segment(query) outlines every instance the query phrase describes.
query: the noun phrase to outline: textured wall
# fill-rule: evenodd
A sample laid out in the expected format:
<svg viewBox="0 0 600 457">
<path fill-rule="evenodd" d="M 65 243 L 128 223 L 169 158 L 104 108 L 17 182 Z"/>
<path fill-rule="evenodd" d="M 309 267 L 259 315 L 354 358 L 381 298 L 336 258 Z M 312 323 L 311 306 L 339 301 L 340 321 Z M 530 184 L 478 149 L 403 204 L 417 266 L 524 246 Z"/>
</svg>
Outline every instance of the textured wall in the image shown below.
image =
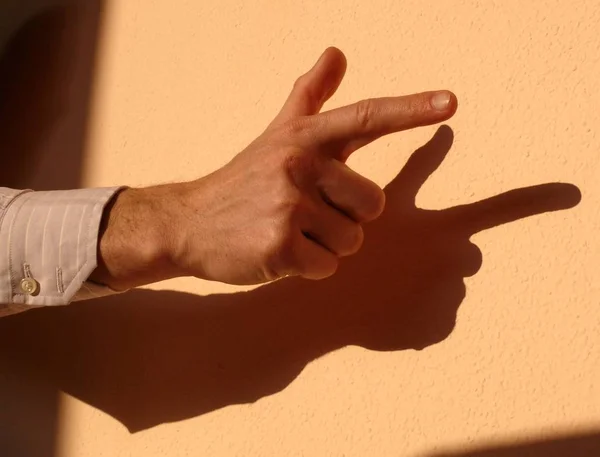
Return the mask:
<svg viewBox="0 0 600 457">
<path fill-rule="evenodd" d="M 279 108 L 296 77 L 310 67 L 326 46 L 335 45 L 347 54 L 349 66 L 345 82 L 327 108 L 366 98 L 441 88 L 453 89 L 459 99 L 459 111 L 429 147 L 413 160 L 414 168 L 387 188 L 389 207 L 381 222 L 370 228 L 363 253 L 345 266 L 334 280 L 323 283 L 280 283 L 243 294 L 233 287 L 181 279 L 98 304 L 86 304 L 48 321 L 64 339 L 48 355 L 63 371 L 54 377 L 62 394 L 56 457 L 114 456 L 443 456 L 600 455 L 600 280 L 599 137 L 600 7 L 597 0 L 480 2 L 475 0 L 421 1 L 222 0 L 218 2 L 129 0 L 107 3 L 84 176 L 85 185 L 144 184 L 195 178 L 223 164 L 259 134 Z M 349 165 L 384 186 L 400 171 L 412 152 L 433 137 L 436 126 L 384 138 L 353 156 Z M 452 212 L 437 211 L 517 189 L 509 194 Z M 418 211 L 405 196 L 424 180 L 415 203 L 428 211 Z"/>
</svg>

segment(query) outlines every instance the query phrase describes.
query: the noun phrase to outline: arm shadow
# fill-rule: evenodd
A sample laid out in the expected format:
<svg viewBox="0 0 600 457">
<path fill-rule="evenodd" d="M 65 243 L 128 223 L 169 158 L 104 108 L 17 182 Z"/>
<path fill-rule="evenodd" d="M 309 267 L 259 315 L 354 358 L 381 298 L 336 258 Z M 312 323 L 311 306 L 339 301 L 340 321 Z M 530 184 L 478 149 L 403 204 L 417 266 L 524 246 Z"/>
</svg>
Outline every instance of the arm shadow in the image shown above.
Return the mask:
<svg viewBox="0 0 600 457">
<path fill-rule="evenodd" d="M 365 243 L 359 254 L 346 260 L 334 277 L 316 282 L 299 279 L 281 280 L 244 293 L 201 296 L 171 291 L 135 290 L 124 294 L 65 307 L 34 310 L 0 321 L 0 361 L 19 373 L 43 378 L 60 389 L 108 413 L 134 432 L 161 424 L 193 417 L 228 405 L 252 402 L 285 389 L 313 359 L 351 344 L 378 351 L 419 350 L 443 341 L 454 328 L 457 310 L 465 296 L 464 277 L 475 274 L 482 264 L 481 252 L 469 239 L 476 232 L 532 215 L 573 207 L 581 200 L 580 192 L 574 185 L 554 183 L 514 190 L 480 202 L 437 211 L 416 208 L 415 195 L 431 173 L 441 164 L 453 141 L 452 129 L 443 126 L 427 145 L 415 152 L 399 175 L 386 187 L 387 207 L 380 219 L 365 228 Z"/>
<path fill-rule="evenodd" d="M 596 430 L 569 435 L 564 434 L 544 439 L 494 445 L 480 446 L 467 451 L 449 452 L 443 452 L 432 454 L 428 457 L 596 457 L 600 456 L 600 431 Z"/>
</svg>

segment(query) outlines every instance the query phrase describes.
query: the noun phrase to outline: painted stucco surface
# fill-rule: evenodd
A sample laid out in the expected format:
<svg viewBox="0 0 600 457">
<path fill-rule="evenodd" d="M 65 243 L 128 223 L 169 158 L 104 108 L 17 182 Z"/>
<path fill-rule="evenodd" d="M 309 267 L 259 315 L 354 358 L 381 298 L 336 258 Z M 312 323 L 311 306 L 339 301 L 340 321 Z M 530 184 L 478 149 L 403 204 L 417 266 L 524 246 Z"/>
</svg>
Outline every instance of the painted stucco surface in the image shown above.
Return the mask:
<svg viewBox="0 0 600 457">
<path fill-rule="evenodd" d="M 436 212 L 419 212 L 403 201 L 404 187 L 389 186 L 386 219 L 366 233 L 365 253 L 327 284 L 283 283 L 244 294 L 238 288 L 188 279 L 164 282 L 149 289 L 181 292 L 138 292 L 85 308 L 72 322 L 83 326 L 73 345 L 80 348 L 61 384 L 56 457 L 193 456 L 484 456 L 477 449 L 600 431 L 600 119 L 598 81 L 600 70 L 600 6 L 596 0 L 479 2 L 474 0 L 423 1 L 152 1 L 108 1 L 104 14 L 83 179 L 83 185 L 140 185 L 196 178 L 224 164 L 262 131 L 283 102 L 295 78 L 308 69 L 328 45 L 338 46 L 349 58 L 346 79 L 326 109 L 366 98 L 448 88 L 457 94 L 460 108 L 418 164 L 414 182 L 425 181 L 416 198 L 417 207 L 437 211 L 515 190 L 550 183 L 569 183 L 522 190 L 467 211 L 457 220 Z M 383 138 L 351 157 L 349 165 L 384 187 L 394 179 L 413 151 L 432 139 L 436 126 Z M 530 455 L 510 449 L 506 455 Z"/>
</svg>

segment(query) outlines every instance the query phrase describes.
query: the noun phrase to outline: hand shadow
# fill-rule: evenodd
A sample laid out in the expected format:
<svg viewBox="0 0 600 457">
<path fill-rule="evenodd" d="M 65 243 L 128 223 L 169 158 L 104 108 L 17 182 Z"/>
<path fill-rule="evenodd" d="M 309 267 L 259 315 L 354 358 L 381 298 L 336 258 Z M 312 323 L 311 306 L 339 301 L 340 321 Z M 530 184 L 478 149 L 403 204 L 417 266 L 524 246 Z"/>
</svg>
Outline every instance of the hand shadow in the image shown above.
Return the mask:
<svg viewBox="0 0 600 457">
<path fill-rule="evenodd" d="M 60 308 L 34 310 L 0 321 L 0 365 L 30 376 L 43 377 L 58 388 L 110 414 L 134 432 L 167 422 L 190 418 L 228 405 L 251 402 L 284 389 L 312 359 L 351 344 L 379 351 L 422 349 L 446 339 L 454 327 L 457 310 L 465 295 L 464 277 L 475 274 L 482 263 L 480 250 L 468 240 L 475 232 L 539 213 L 574 207 L 581 199 L 579 190 L 573 185 L 555 183 L 514 190 L 480 202 L 439 211 L 415 208 L 415 197 L 422 184 L 441 163 L 453 141 L 452 129 L 442 126 L 430 142 L 415 153 L 397 177 L 386 187 L 387 205 L 382 217 L 365 228 L 366 240 L 360 253 L 345 260 L 335 276 L 318 282 L 295 279 L 278 281 L 249 292 L 204 296 L 168 291 L 136 290 L 126 294 Z"/>
</svg>

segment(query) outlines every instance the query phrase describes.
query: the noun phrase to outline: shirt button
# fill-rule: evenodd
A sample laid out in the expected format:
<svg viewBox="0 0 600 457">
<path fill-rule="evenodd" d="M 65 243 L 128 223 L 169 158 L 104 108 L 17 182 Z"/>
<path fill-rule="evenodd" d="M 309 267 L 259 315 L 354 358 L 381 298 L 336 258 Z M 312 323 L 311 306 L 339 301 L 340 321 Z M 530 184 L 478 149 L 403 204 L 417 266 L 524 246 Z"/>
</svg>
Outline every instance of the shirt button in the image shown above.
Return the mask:
<svg viewBox="0 0 600 457">
<path fill-rule="evenodd" d="M 35 279 L 31 278 L 25 278 L 21 280 L 20 285 L 21 290 L 26 294 L 30 295 L 34 295 L 38 292 L 39 288 L 39 284 L 38 283 Z"/>
</svg>

